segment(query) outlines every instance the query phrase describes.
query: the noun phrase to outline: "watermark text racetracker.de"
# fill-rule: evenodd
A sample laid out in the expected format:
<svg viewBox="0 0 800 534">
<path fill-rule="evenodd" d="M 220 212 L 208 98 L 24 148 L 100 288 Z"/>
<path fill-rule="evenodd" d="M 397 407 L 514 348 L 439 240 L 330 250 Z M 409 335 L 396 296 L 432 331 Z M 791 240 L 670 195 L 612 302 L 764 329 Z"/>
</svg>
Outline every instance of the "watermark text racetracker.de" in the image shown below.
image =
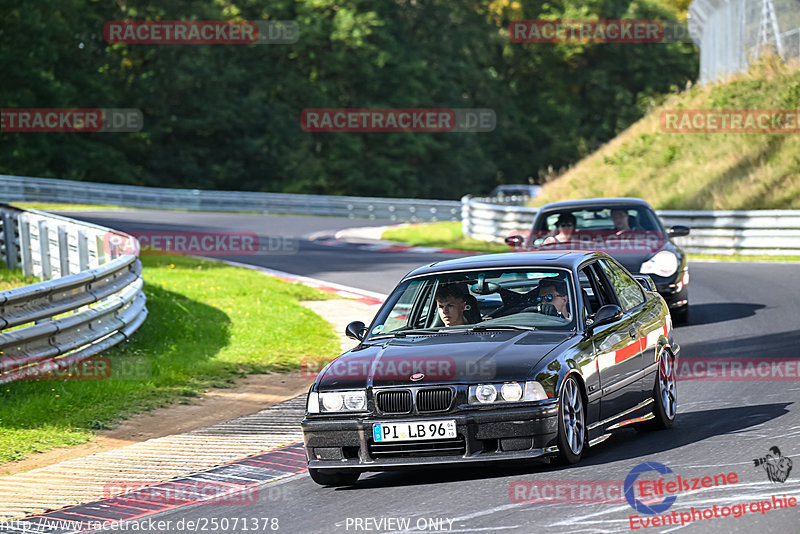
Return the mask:
<svg viewBox="0 0 800 534">
<path fill-rule="evenodd" d="M 494 110 L 486 108 L 309 108 L 302 111 L 300 122 L 302 129 L 307 132 L 343 132 L 360 133 L 417 132 L 428 133 L 451 132 L 492 132 L 496 125 L 496 116 Z"/>
<path fill-rule="evenodd" d="M 406 380 L 410 378 L 416 381 L 450 380 L 467 377 L 474 378 L 493 379 L 496 375 L 496 363 L 493 358 L 457 359 L 448 356 L 390 357 L 375 358 L 350 355 L 338 358 L 327 364 L 312 359 L 304 360 L 301 364 L 301 375 L 306 378 L 314 378 L 322 371 L 326 379 L 330 380 L 334 378 L 364 380 Z"/>
<path fill-rule="evenodd" d="M 684 110 L 666 110 L 660 113 L 659 122 L 661 131 L 668 133 L 800 133 L 800 110 L 717 109 L 686 109 Z"/>
<path fill-rule="evenodd" d="M 78 361 L 48 360 L 31 362 L 27 355 L 20 356 L 4 355 L 0 357 L 0 373 L 9 376 L 14 376 L 16 380 L 110 380 L 143 380 L 153 377 L 152 361 L 143 357 L 129 356 L 113 360 L 108 357 L 96 355 Z"/>
<path fill-rule="evenodd" d="M 210 20 L 199 21 L 195 20 L 113 20 L 105 23 L 103 30 L 104 37 L 107 43 L 144 44 L 289 44 L 297 42 L 299 38 L 299 28 L 297 23 L 293 21 Z"/>
<path fill-rule="evenodd" d="M 590 43 L 633 44 L 692 42 L 687 26 L 674 21 L 637 19 L 595 20 L 552 20 L 537 19 L 533 20 L 514 20 L 509 23 L 509 35 L 512 43 L 565 43 L 586 44 Z"/>
<path fill-rule="evenodd" d="M 212 516 L 201 516 L 194 519 L 161 519 L 153 517 L 127 520 L 104 520 L 99 518 L 91 520 L 54 519 L 42 517 L 9 520 L 1 524 L 13 532 L 30 533 L 98 531 L 119 532 L 145 532 L 150 533 L 163 532 L 176 533 L 189 532 L 193 533 L 202 532 L 216 533 L 241 532 L 267 532 L 280 530 L 280 521 L 277 517 L 251 516 L 218 517 Z"/>
<path fill-rule="evenodd" d="M 281 236 L 260 236 L 251 232 L 195 232 L 173 231 L 132 231 L 128 233 L 135 237 L 136 241 L 130 240 L 127 236 L 112 232 L 105 233 L 103 240 L 106 252 L 117 255 L 128 254 L 174 254 L 197 255 L 243 255 L 266 254 L 296 254 L 299 249 L 299 243 L 297 238 Z"/>
<path fill-rule="evenodd" d="M 743 358 L 721 357 L 682 357 L 676 362 L 676 379 L 686 381 L 698 380 L 711 381 L 800 381 L 800 358 L 759 358 L 755 357 Z"/>
<path fill-rule="evenodd" d="M 125 108 L 2 108 L 0 112 L 0 133 L 61 133 L 65 132 L 80 133 L 128 133 L 141 131 L 143 124 L 143 115 L 140 109 Z"/>
<path fill-rule="evenodd" d="M 581 230 L 580 233 L 573 234 L 570 240 L 565 242 L 548 242 L 547 238 L 553 236 L 553 232 L 546 230 L 536 230 L 529 233 L 529 240 L 534 247 L 552 250 L 583 250 L 587 249 L 598 250 L 612 254 L 644 254 L 658 252 L 665 244 L 665 237 L 660 231 L 642 230 Z"/>
<path fill-rule="evenodd" d="M 260 488 L 257 483 L 235 483 L 188 479 L 180 479 L 151 486 L 141 481 L 115 481 L 107 483 L 103 488 L 104 498 L 122 504 L 132 501 L 155 504 L 192 503 L 206 505 L 251 505 L 266 501 L 275 502 L 280 501 L 287 502 L 292 500 L 291 490 L 284 486 L 264 486 Z"/>
<path fill-rule="evenodd" d="M 624 486 L 624 481 L 618 480 L 521 480 L 511 482 L 509 486 L 509 500 L 513 503 L 524 504 L 554 504 L 625 503 Z"/>
</svg>

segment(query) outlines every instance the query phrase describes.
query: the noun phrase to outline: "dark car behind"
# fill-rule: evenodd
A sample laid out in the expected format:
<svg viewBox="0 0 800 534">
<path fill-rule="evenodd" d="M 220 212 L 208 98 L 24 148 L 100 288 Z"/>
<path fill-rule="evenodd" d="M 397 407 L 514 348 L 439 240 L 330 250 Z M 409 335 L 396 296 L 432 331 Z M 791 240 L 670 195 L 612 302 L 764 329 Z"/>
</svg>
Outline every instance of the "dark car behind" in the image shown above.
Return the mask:
<svg viewBox="0 0 800 534">
<path fill-rule="evenodd" d="M 676 323 L 686 323 L 689 319 L 688 291 L 689 273 L 686 253 L 672 241 L 672 237 L 687 236 L 690 230 L 687 226 L 664 227 L 652 207 L 643 199 L 624 197 L 620 198 L 600 198 L 558 202 L 545 205 L 538 212 L 528 236 L 513 235 L 506 238 L 506 242 L 520 250 L 547 249 L 569 249 L 600 250 L 609 254 L 622 264 L 631 273 L 649 275 L 667 304 Z M 573 237 L 569 242 L 544 244 L 544 240 L 556 232 L 555 224 L 562 214 L 570 214 L 575 217 L 577 223 Z M 627 211 L 630 230 L 617 231 L 611 218 L 611 212 L 616 209 Z"/>
</svg>

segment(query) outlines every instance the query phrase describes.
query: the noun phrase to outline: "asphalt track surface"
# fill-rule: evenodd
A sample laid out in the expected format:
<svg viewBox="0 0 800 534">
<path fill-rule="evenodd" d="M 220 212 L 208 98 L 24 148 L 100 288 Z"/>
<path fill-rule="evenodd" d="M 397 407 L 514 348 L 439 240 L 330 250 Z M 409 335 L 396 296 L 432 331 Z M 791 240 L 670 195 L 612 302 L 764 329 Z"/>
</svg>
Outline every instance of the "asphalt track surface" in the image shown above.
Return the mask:
<svg viewBox="0 0 800 534">
<path fill-rule="evenodd" d="M 400 530 L 418 532 L 622 532 L 634 530 L 650 532 L 799 532 L 800 506 L 762 512 L 750 503 L 786 496 L 800 498 L 800 380 L 776 380 L 772 376 L 748 381 L 679 381 L 679 414 L 672 430 L 648 433 L 625 430 L 590 450 L 578 466 L 556 467 L 534 462 L 450 469 L 364 474 L 355 487 L 335 489 L 319 487 L 303 472 L 264 488 L 259 503 L 245 506 L 201 505 L 176 509 L 150 519 L 170 521 L 168 532 L 271 532 L 277 518 L 278 532 L 384 532 Z M 793 263 L 699 263 L 691 263 L 690 301 L 692 308 L 691 324 L 676 329 L 676 338 L 682 347 L 681 362 L 693 363 L 704 357 L 731 358 L 761 358 L 776 361 L 800 358 L 800 265 Z M 232 260 L 259 265 L 387 294 L 402 275 L 416 266 L 454 255 L 367 251 L 320 245 L 301 238 L 315 232 L 383 223 L 359 219 L 142 211 L 74 212 L 70 216 L 129 231 L 247 231 L 266 237 L 300 238 L 293 253 L 227 257 Z M 599 500 L 598 481 L 613 481 L 620 486 L 631 470 L 644 462 L 660 462 L 675 472 L 667 480 L 698 478 L 736 472 L 736 483 L 711 489 L 678 492 L 676 502 L 665 513 L 678 512 L 678 525 L 644 528 L 630 516 L 653 517 L 635 512 L 624 498 L 611 502 L 571 502 L 571 492 L 588 487 Z M 770 482 L 763 468 L 754 466 L 754 458 L 764 457 L 773 445 L 795 462 L 786 482 Z M 680 526 L 680 514 L 717 505 L 719 514 L 729 507 L 730 516 L 705 519 Z M 220 519 L 227 518 L 227 528 L 210 529 Z M 612 490 L 605 489 L 602 498 L 619 496 Z M 191 531 L 184 522 L 200 520 Z M 652 471 L 641 479 L 656 479 Z M 147 523 L 136 525 L 148 532 Z"/>
</svg>

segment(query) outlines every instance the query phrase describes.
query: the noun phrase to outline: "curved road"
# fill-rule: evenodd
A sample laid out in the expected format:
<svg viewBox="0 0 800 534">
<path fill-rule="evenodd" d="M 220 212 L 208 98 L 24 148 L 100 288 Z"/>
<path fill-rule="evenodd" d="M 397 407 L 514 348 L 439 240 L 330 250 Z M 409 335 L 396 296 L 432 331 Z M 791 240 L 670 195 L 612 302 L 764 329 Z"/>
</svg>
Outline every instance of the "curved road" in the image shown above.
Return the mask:
<svg viewBox="0 0 800 534">
<path fill-rule="evenodd" d="M 561 469 L 534 463 L 458 469 L 365 474 L 355 487 L 343 489 L 321 488 L 304 473 L 277 482 L 254 506 L 189 506 L 158 515 L 155 519 L 242 518 L 278 518 L 279 532 L 384 532 L 396 530 L 454 532 L 622 532 L 641 529 L 650 532 L 751 532 L 759 528 L 771 532 L 797 532 L 800 506 L 763 512 L 750 506 L 742 515 L 741 505 L 785 496 L 800 499 L 800 381 L 797 366 L 785 366 L 800 359 L 800 267 L 795 263 L 692 263 L 691 270 L 692 323 L 675 331 L 682 350 L 681 364 L 698 362 L 700 358 L 765 358 L 779 366 L 770 368 L 796 375 L 794 380 L 776 380 L 775 375 L 750 381 L 681 381 L 679 385 L 679 414 L 673 430 L 647 434 L 628 429 L 591 450 L 579 465 Z M 324 246 L 301 239 L 296 253 L 225 257 L 236 260 L 388 294 L 399 278 L 418 264 L 454 257 L 448 254 L 389 253 Z M 572 487 L 587 487 L 608 497 L 618 497 L 605 481 L 621 483 L 632 469 L 643 462 L 662 462 L 685 480 L 735 472 L 737 482 L 711 489 L 680 492 L 674 505 L 666 512 L 690 513 L 693 509 L 734 506 L 740 517 L 711 518 L 683 525 L 642 527 L 647 514 L 636 513 L 624 499 L 613 502 L 570 502 Z M 356 219 L 142 211 L 76 212 L 68 215 L 124 230 L 257 232 L 260 236 L 304 237 L 314 232 L 383 223 Z M 785 482 L 770 482 L 764 469 L 754 465 L 754 458 L 764 457 L 772 446 L 778 446 L 783 454 L 795 460 L 795 467 Z M 251 532 L 240 525 L 225 532 Z M 544 502 L 519 502 L 535 498 L 537 491 Z"/>
</svg>

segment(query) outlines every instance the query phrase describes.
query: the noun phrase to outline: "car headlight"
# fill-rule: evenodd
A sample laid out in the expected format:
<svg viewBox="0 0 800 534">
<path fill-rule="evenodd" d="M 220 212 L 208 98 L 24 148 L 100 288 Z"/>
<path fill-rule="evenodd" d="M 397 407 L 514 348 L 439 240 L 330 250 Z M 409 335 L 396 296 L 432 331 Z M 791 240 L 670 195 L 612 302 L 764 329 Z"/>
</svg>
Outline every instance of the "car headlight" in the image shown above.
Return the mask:
<svg viewBox="0 0 800 534">
<path fill-rule="evenodd" d="M 476 399 L 479 403 L 486 404 L 491 403 L 495 401 L 497 397 L 497 391 L 495 386 L 490 384 L 481 384 L 483 385 L 474 386 L 475 390 L 474 395 Z M 470 397 L 473 396 L 471 391 Z"/>
<path fill-rule="evenodd" d="M 640 270 L 641 274 L 655 274 L 662 277 L 668 277 L 672 275 L 677 271 L 679 264 L 678 257 L 674 253 L 665 250 L 658 253 L 641 265 Z"/>
<path fill-rule="evenodd" d="M 485 404 L 542 400 L 548 398 L 546 393 L 542 385 L 535 381 L 528 381 L 523 385 L 518 382 L 508 382 L 501 384 L 482 384 L 470 386 L 469 391 L 469 404 Z"/>
<path fill-rule="evenodd" d="M 362 390 L 353 391 L 315 392 L 310 392 L 307 403 L 307 413 L 333 413 L 365 411 L 366 407 L 366 393 Z"/>
<path fill-rule="evenodd" d="M 501 388 L 501 395 L 503 399 L 510 402 L 519 401 L 522 397 L 523 389 L 519 383 L 513 382 L 504 384 Z"/>
<path fill-rule="evenodd" d="M 363 411 L 366 406 L 366 397 L 365 392 L 361 391 L 355 391 L 351 392 L 344 393 L 344 408 L 349 411 Z"/>
</svg>

